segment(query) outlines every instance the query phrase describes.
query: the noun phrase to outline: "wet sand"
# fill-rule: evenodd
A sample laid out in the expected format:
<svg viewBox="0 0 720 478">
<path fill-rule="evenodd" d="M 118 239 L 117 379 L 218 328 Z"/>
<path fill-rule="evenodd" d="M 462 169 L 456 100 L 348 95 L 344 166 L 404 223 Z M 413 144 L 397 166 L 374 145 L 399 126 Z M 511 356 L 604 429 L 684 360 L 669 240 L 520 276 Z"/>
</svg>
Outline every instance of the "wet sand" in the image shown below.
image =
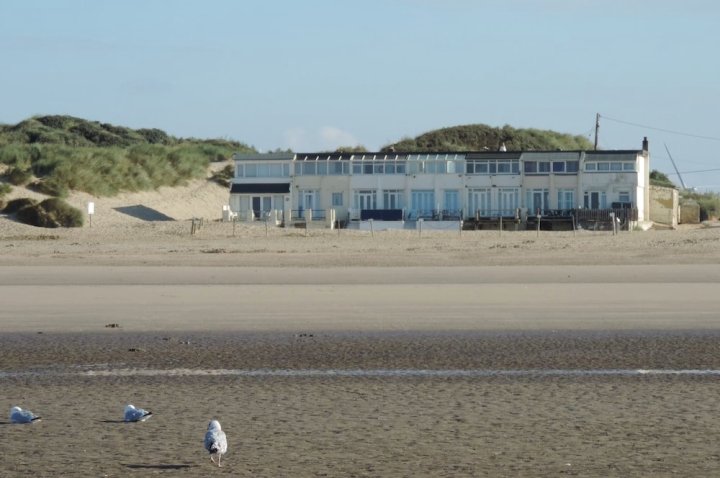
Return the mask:
<svg viewBox="0 0 720 478">
<path fill-rule="evenodd" d="M 615 265 L 595 264 L 584 254 L 570 254 L 561 267 L 516 237 L 507 238 L 522 247 L 503 256 L 504 263 L 430 267 L 428 262 L 441 261 L 427 246 L 411 261 L 395 258 L 395 246 L 377 247 L 373 263 L 385 261 L 385 267 L 352 264 L 340 253 L 323 256 L 333 267 L 320 267 L 311 252 L 302 264 L 300 251 L 269 268 L 271 253 L 233 255 L 200 253 L 218 247 L 213 241 L 192 247 L 190 268 L 175 252 L 161 251 L 157 239 L 140 242 L 131 256 L 128 244 L 103 245 L 98 266 L 89 252 L 73 256 L 73 240 L 9 240 L 16 255 L 1 258 L 0 279 L 0 403 L 31 409 L 45 418 L 29 426 L 10 425 L 0 417 L 0 476 L 234 476 L 285 477 L 346 476 L 526 476 L 714 476 L 720 464 L 717 398 L 720 394 L 720 267 L 702 258 L 718 256 L 716 237 L 707 234 L 683 250 L 683 236 L 662 236 L 673 245 L 668 265 L 660 247 L 645 255 L 639 243 L 614 256 Z M 201 443 L 209 419 L 219 418 L 231 444 L 222 469 L 213 468 Z M 119 423 L 126 402 L 155 411 L 145 424 Z M 525 246 L 532 266 L 521 264 Z M 665 370 L 679 373 L 640 373 L 636 370 Z M 436 376 L 423 370 L 460 372 Z"/>
</svg>

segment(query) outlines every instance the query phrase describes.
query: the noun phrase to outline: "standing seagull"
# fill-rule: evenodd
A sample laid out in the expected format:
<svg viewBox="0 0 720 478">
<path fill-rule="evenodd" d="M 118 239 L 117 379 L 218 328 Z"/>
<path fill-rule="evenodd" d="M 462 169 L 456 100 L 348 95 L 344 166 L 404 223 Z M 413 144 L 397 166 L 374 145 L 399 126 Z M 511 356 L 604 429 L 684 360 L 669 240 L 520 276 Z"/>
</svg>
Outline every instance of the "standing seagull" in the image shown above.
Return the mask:
<svg viewBox="0 0 720 478">
<path fill-rule="evenodd" d="M 147 411 L 141 408 L 135 408 L 132 404 L 128 404 L 125 408 L 124 413 L 124 422 L 141 422 L 146 420 L 152 416 L 152 411 Z"/>
<path fill-rule="evenodd" d="M 37 421 L 41 419 L 41 417 L 37 416 L 29 410 L 24 410 L 17 406 L 13 406 L 10 411 L 10 419 L 12 423 L 31 423 Z"/>
<path fill-rule="evenodd" d="M 214 455 L 218 456 L 217 465 L 220 467 L 221 456 L 227 452 L 227 441 L 225 432 L 222 431 L 220 423 L 216 420 L 212 420 L 209 424 L 206 434 L 205 433 L 204 445 L 210 454 L 211 461 L 215 464 Z"/>
</svg>

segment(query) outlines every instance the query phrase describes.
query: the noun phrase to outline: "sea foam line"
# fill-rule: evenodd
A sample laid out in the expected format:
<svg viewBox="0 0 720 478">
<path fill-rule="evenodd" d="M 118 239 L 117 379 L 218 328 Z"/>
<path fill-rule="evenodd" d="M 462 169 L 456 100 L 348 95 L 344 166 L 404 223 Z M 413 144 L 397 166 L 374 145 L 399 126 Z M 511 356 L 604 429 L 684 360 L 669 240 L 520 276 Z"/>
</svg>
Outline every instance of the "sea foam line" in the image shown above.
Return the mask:
<svg viewBox="0 0 720 478">
<path fill-rule="evenodd" d="M 185 368 L 165 369 L 122 368 L 114 369 L 88 369 L 80 366 L 80 370 L 68 371 L 54 370 L 16 371 L 0 371 L 0 379 L 27 376 L 54 376 L 105 377 L 176 377 L 199 376 L 273 377 L 295 377 L 330 378 L 334 377 L 379 378 L 387 377 L 392 378 L 472 378 L 495 377 L 572 377 L 595 376 L 697 376 L 720 376 L 720 370 L 710 369 L 513 369 L 509 370 L 503 369 L 189 369 Z"/>
</svg>

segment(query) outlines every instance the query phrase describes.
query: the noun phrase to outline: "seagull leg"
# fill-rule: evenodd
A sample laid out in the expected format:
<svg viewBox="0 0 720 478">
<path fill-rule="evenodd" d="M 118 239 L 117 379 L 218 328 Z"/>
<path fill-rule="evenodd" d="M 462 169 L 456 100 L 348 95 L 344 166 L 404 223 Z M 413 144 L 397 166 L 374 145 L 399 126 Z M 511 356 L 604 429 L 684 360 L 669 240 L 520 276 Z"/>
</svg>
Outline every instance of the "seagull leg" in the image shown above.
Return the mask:
<svg viewBox="0 0 720 478">
<path fill-rule="evenodd" d="M 210 458 L 213 464 L 215 464 L 215 462 L 213 454 L 210 454 Z"/>
<path fill-rule="evenodd" d="M 220 460 L 221 462 L 221 454 L 218 454 L 218 464 L 217 462 L 218 467 L 221 467 Z"/>
</svg>

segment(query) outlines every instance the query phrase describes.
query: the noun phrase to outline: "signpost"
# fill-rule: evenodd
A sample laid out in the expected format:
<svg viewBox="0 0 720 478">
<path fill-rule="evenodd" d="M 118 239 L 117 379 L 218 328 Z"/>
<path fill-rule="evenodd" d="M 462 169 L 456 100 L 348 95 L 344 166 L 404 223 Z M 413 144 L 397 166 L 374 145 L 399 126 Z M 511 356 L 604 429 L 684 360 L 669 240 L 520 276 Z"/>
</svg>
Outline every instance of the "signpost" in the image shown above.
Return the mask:
<svg viewBox="0 0 720 478">
<path fill-rule="evenodd" d="M 89 218 L 89 227 L 92 227 L 92 217 L 94 214 L 94 202 L 88 202 L 87 207 L 88 214 Z"/>
</svg>

